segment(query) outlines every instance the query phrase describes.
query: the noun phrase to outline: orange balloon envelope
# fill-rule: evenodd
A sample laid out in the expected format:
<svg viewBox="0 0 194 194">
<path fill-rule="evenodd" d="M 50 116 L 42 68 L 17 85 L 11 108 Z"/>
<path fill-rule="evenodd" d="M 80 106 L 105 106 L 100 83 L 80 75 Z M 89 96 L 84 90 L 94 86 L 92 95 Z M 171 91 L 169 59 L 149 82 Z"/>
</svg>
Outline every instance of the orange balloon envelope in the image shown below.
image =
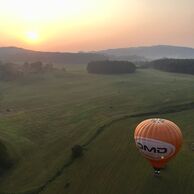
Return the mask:
<svg viewBox="0 0 194 194">
<path fill-rule="evenodd" d="M 182 135 L 181 131 L 178 126 L 174 123 L 168 120 L 164 119 L 155 118 L 153 119 L 149 119 L 145 120 L 138 125 L 135 130 L 134 137 L 136 145 L 139 150 L 143 155 L 146 159 L 148 159 L 151 164 L 154 168 L 159 169 L 163 167 L 170 159 L 176 155 L 180 148 L 182 143 Z"/>
</svg>

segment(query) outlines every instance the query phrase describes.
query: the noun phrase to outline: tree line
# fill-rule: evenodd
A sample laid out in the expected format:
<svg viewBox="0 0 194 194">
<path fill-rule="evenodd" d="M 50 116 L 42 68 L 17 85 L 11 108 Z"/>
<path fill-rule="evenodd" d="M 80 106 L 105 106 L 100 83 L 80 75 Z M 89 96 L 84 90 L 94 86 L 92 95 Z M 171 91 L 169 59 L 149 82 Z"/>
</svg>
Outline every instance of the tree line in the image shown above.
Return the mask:
<svg viewBox="0 0 194 194">
<path fill-rule="evenodd" d="M 21 77 L 27 74 L 38 73 L 42 73 L 46 72 L 51 71 L 54 69 L 53 64 L 49 63 L 47 64 L 43 64 L 43 63 L 39 61 L 30 63 L 29 62 L 25 62 L 23 65 L 19 65 L 14 63 L 7 62 L 9 63 L 4 63 L 0 61 L 0 80 L 10 80 L 17 79 L 15 78 Z"/>
<path fill-rule="evenodd" d="M 136 71 L 136 67 L 133 63 L 126 61 L 112 61 L 106 60 L 104 61 L 93 61 L 89 63 L 88 63 L 87 67 L 87 71 L 90 73 L 103 74 L 119 74 L 132 73 Z"/>
<path fill-rule="evenodd" d="M 148 67 L 150 67 L 164 71 L 170 72 L 183 73 L 190 74 L 194 74 L 194 59 L 158 59 L 160 60 L 155 60 L 148 63 L 147 64 Z"/>
</svg>

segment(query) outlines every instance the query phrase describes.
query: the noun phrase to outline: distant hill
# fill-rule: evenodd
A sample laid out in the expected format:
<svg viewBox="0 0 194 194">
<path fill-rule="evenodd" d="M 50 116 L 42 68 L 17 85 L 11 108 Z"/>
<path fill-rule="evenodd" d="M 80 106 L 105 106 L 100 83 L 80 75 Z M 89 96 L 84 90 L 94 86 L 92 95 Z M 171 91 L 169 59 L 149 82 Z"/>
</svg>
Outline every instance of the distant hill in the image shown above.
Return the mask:
<svg viewBox="0 0 194 194">
<path fill-rule="evenodd" d="M 99 51 L 98 53 L 105 54 L 110 56 L 114 56 L 120 58 L 128 56 L 140 56 L 150 60 L 162 58 L 181 58 L 186 59 L 184 58 L 189 58 L 193 59 L 194 57 L 194 48 L 184 47 L 175 46 L 163 45 L 157 45 L 159 46 L 137 47 L 121 48 L 115 49 L 111 49 Z"/>
<path fill-rule="evenodd" d="M 13 47 L 0 47 L 0 60 L 4 61 L 15 62 L 23 62 L 27 61 L 30 62 L 41 61 L 46 63 L 65 64 L 84 64 L 88 63 L 92 61 L 106 60 L 110 59 L 111 60 L 122 60 L 134 62 L 139 61 L 146 61 L 158 59 L 163 58 L 169 58 L 194 59 L 194 48 L 163 45 L 157 45 L 159 46 L 141 47 L 135 47 L 123 48 L 103 50 L 95 52 L 80 52 L 76 53 L 64 52 L 50 52 L 34 51 L 21 48 Z"/>
<path fill-rule="evenodd" d="M 74 53 L 52 52 L 44 52 L 28 50 L 20 48 L 14 47 L 0 47 L 0 60 L 4 61 L 17 62 L 24 62 L 26 61 L 31 62 L 40 61 L 48 63 L 67 64 L 83 64 L 87 63 L 91 61 L 101 60 L 105 60 L 109 59 L 103 54 L 97 53 L 88 53 L 84 52 Z"/>
</svg>

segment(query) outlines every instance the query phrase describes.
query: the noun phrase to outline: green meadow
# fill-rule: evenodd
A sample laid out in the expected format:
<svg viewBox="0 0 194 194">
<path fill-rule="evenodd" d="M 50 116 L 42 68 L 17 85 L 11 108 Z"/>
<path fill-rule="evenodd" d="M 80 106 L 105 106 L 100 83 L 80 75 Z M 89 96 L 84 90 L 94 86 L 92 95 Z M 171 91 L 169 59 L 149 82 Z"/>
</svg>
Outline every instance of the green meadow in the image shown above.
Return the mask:
<svg viewBox="0 0 194 194">
<path fill-rule="evenodd" d="M 114 75 L 96 75 L 87 73 L 84 65 L 80 66 L 66 66 L 67 71 L 32 75 L 15 81 L 0 81 L 0 140 L 7 148 L 14 165 L 0 176 L 0 194 L 7 194 L 124 194 L 194 194 L 194 151 L 192 151 L 192 143 L 194 143 L 194 108 L 189 106 L 194 100 L 194 76 L 181 74 L 169 73 L 148 69 L 138 69 L 134 74 Z M 181 128 L 184 139 L 183 145 L 177 157 L 173 159 L 161 173 L 161 177 L 154 177 L 152 168 L 136 149 L 133 138 L 134 130 L 138 123 L 147 118 L 160 117 L 172 120 Z M 71 160 L 71 149 L 76 144 L 83 145 L 84 149 L 83 157 Z M 151 113 L 148 117 L 144 113 Z M 173 106 L 173 111 L 168 111 Z M 158 110 L 159 114 L 153 114 Z M 131 116 L 140 114 L 139 116 L 131 117 Z M 178 109 L 185 106 L 183 110 Z"/>
</svg>

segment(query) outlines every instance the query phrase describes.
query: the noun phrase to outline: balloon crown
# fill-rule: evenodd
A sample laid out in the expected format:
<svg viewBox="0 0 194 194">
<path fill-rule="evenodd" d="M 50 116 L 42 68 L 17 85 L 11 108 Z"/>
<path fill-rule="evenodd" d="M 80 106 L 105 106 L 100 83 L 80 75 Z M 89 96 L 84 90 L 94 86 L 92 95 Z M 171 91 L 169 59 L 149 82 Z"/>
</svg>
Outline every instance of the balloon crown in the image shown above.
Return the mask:
<svg viewBox="0 0 194 194">
<path fill-rule="evenodd" d="M 157 124 L 164 123 L 165 120 L 160 118 L 155 118 L 150 120 L 152 121 L 152 122 Z"/>
</svg>

